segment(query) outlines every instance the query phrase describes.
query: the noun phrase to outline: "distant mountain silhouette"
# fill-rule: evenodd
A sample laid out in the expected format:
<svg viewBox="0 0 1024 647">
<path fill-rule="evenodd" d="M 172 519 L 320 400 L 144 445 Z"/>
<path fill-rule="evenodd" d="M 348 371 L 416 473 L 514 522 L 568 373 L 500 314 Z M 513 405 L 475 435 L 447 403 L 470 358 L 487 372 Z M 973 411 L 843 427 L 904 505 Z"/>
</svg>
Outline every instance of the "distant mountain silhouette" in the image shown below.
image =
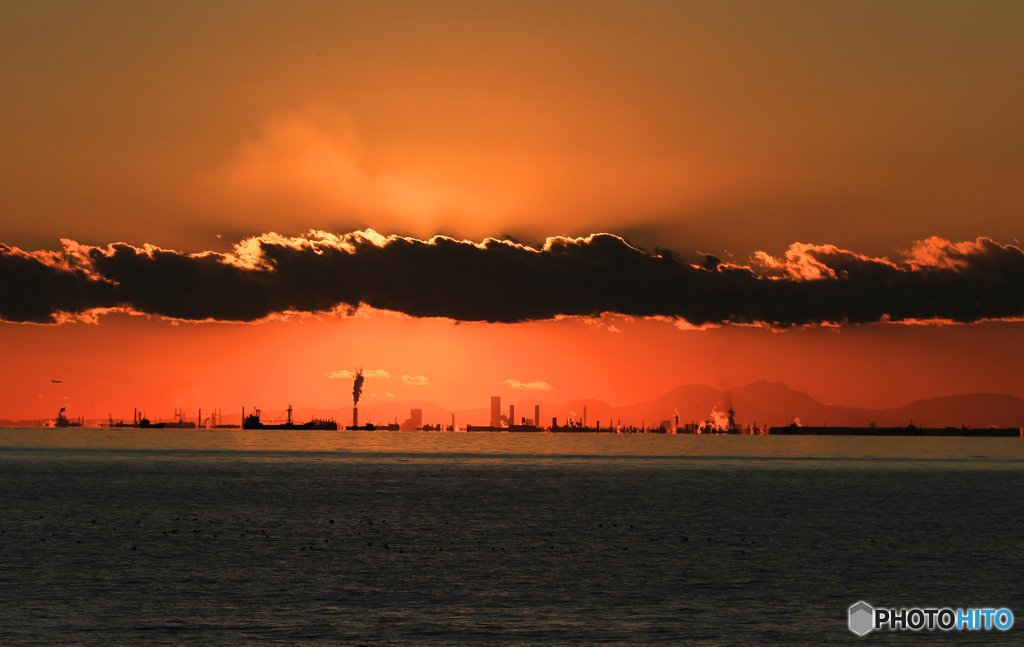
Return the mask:
<svg viewBox="0 0 1024 647">
<path fill-rule="evenodd" d="M 681 386 L 654 400 L 616 409 L 615 415 L 631 421 L 641 417 L 651 420 L 665 420 L 671 417 L 673 410 L 678 409 L 681 423 L 708 419 L 715 408 L 723 413 L 732 402 L 737 423 L 780 426 L 799 418 L 802 424 L 810 426 L 866 426 L 873 422 L 880 426 L 906 426 L 912 423 L 918 426 L 1018 427 L 1024 425 L 1024 400 L 1011 395 L 979 394 L 939 397 L 915 401 L 900 408 L 874 409 L 824 404 L 803 392 L 793 390 L 783 383 L 760 380 L 744 386 L 723 391 L 704 385 Z"/>
<path fill-rule="evenodd" d="M 915 425 L 985 427 L 989 426 L 1006 427 L 1024 427 L 1024 400 L 1008 394 L 977 393 L 973 394 L 932 398 L 917 401 L 895 410 L 888 410 L 914 420 Z M 937 424 L 932 421 L 945 424 Z"/>
<path fill-rule="evenodd" d="M 45 420 L 17 420 L 17 421 L 5 419 L 0 419 L 0 427 L 37 427 Z"/>
</svg>

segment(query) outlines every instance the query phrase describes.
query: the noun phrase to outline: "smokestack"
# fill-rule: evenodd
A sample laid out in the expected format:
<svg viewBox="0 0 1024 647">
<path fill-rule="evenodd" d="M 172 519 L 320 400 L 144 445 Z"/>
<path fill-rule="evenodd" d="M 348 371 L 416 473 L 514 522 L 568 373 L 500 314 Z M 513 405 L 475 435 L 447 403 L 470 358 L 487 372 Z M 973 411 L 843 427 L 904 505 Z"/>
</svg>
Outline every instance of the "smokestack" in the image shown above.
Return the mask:
<svg viewBox="0 0 1024 647">
<path fill-rule="evenodd" d="M 535 413 L 534 418 L 535 424 L 538 428 L 541 426 L 540 417 L 540 409 L 539 405 L 535 405 Z"/>
<path fill-rule="evenodd" d="M 511 428 L 515 423 L 515 410 L 514 405 L 510 405 L 509 421 L 509 425 L 507 425 Z"/>
<path fill-rule="evenodd" d="M 583 426 L 586 427 L 587 425 L 587 408 L 585 404 L 584 408 L 583 419 Z"/>
<path fill-rule="evenodd" d="M 365 379 L 363 375 L 363 370 L 361 367 L 356 370 L 353 386 L 353 427 L 358 428 L 358 402 L 361 396 L 363 385 Z"/>
</svg>

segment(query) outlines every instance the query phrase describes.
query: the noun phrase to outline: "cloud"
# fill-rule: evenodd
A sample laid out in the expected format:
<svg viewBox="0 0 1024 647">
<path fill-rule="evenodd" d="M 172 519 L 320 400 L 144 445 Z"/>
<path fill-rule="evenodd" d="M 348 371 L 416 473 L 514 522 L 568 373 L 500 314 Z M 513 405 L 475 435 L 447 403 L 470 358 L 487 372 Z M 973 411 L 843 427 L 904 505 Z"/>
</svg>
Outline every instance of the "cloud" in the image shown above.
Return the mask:
<svg viewBox="0 0 1024 647">
<path fill-rule="evenodd" d="M 407 385 L 420 386 L 424 386 L 429 385 L 429 382 L 425 376 L 420 375 L 415 377 L 407 375 L 403 375 L 401 379 L 403 383 Z"/>
<path fill-rule="evenodd" d="M 377 379 L 390 378 L 390 375 L 385 371 L 381 369 L 376 370 L 364 370 L 363 375 L 365 379 Z M 355 371 L 342 370 L 338 371 L 333 371 L 326 374 L 326 377 L 331 378 L 353 379 L 356 375 Z"/>
<path fill-rule="evenodd" d="M 390 392 L 385 392 L 387 398 L 393 398 L 394 396 L 394 394 Z"/>
<path fill-rule="evenodd" d="M 514 389 L 531 390 L 550 391 L 551 387 L 546 382 L 540 381 L 531 382 L 527 383 L 523 383 L 515 379 L 508 379 L 501 383 L 506 384 Z"/>
<path fill-rule="evenodd" d="M 383 235 L 368 230 L 341 235 L 317 231 L 293 239 L 270 233 L 241 241 L 230 255 L 211 252 L 188 254 L 151 246 L 135 247 L 121 242 L 97 248 L 66 241 L 63 252 L 28 252 L 0 244 L 0 319 L 13 322 L 57 323 L 115 309 L 188 321 L 253 321 L 295 313 L 355 312 L 362 306 L 417 317 L 441 317 L 455 320 L 510 323 L 567 316 L 597 317 L 604 313 L 665 318 L 689 329 L 741 323 L 781 328 L 797 325 L 837 325 L 876 322 L 968 322 L 1024 318 L 1024 251 L 983 237 L 963 244 L 932 238 L 917 243 L 894 260 L 869 257 L 833 246 L 794 243 L 780 259 L 760 252 L 746 264 L 724 262 L 709 254 L 690 260 L 667 250 L 644 251 L 611 234 L 596 234 L 582 238 L 552 237 L 538 248 L 492 238 L 476 243 L 439 236 L 427 240 Z"/>
</svg>

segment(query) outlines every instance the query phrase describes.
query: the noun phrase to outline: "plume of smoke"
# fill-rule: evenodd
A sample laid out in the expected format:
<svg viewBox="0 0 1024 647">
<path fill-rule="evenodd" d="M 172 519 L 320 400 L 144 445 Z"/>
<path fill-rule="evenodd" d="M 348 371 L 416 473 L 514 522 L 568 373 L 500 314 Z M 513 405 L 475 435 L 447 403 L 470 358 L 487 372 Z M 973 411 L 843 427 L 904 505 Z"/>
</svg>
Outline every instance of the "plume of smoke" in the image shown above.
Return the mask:
<svg viewBox="0 0 1024 647">
<path fill-rule="evenodd" d="M 735 413 L 733 405 L 730 400 L 728 410 L 728 430 L 732 430 L 736 428 L 735 423 Z"/>
<path fill-rule="evenodd" d="M 354 406 L 357 406 L 361 396 L 364 382 L 363 368 L 356 369 L 353 386 L 353 398 Z"/>
<path fill-rule="evenodd" d="M 709 422 L 714 429 L 721 431 L 729 430 L 729 420 L 727 414 L 718 410 L 716 406 L 712 411 L 710 415 L 711 416 Z"/>
</svg>

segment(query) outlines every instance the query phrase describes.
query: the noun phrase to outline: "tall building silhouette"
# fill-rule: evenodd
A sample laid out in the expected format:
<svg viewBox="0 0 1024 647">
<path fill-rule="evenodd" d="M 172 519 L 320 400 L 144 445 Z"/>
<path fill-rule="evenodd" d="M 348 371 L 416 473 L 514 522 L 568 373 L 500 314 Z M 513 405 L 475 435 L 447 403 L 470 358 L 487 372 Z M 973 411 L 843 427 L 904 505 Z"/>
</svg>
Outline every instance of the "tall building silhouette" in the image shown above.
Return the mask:
<svg viewBox="0 0 1024 647">
<path fill-rule="evenodd" d="M 491 406 L 490 427 L 498 427 L 501 423 L 501 396 L 491 396 Z"/>
<path fill-rule="evenodd" d="M 422 409 L 410 409 L 410 417 L 401 425 L 400 429 L 403 431 L 413 431 L 421 428 L 423 424 L 422 419 Z"/>
</svg>

